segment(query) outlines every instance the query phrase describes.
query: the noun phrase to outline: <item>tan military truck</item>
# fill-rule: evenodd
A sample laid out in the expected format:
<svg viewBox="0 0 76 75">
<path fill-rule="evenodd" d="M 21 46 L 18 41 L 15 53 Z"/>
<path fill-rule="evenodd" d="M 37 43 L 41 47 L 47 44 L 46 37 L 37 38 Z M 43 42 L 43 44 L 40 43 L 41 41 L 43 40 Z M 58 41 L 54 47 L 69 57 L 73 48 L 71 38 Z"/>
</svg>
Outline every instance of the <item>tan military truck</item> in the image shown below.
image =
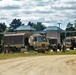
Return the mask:
<svg viewBox="0 0 76 75">
<path fill-rule="evenodd" d="M 63 41 L 63 43 L 66 47 L 67 48 L 74 50 L 72 49 L 76 48 L 76 36 L 71 36 L 73 37 L 66 37 Z"/>
<path fill-rule="evenodd" d="M 21 49 L 22 51 L 22 49 L 26 49 L 28 51 L 34 50 L 40 52 L 44 52 L 48 50 L 49 43 L 48 40 L 45 35 L 37 34 L 33 34 L 28 36 L 28 34 L 24 33 L 16 33 L 14 34 L 5 34 L 4 37 L 4 46 L 8 46 L 12 48 L 13 49 L 14 49 L 16 50 L 14 51 L 18 51 L 16 49 Z M 15 49 L 15 46 L 17 48 Z"/>
</svg>

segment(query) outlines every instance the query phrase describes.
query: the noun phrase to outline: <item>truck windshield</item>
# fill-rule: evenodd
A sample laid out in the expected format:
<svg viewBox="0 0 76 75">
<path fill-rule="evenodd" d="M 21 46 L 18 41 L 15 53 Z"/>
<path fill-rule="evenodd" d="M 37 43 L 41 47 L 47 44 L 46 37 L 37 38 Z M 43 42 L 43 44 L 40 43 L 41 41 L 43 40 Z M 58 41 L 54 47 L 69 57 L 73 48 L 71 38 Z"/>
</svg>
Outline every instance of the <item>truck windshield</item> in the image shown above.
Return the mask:
<svg viewBox="0 0 76 75">
<path fill-rule="evenodd" d="M 47 42 L 47 41 L 46 37 L 40 36 L 38 38 L 38 42 Z"/>
<path fill-rule="evenodd" d="M 70 39 L 66 39 L 66 40 L 63 41 L 65 42 L 71 42 L 71 40 Z"/>
</svg>

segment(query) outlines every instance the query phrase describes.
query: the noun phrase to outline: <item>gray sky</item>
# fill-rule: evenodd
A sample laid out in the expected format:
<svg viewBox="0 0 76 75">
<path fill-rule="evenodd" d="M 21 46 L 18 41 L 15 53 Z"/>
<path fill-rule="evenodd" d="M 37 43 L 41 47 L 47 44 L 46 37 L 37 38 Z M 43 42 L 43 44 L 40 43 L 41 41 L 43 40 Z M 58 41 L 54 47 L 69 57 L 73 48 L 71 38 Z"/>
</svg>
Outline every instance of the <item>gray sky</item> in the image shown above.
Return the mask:
<svg viewBox="0 0 76 75">
<path fill-rule="evenodd" d="M 28 22 L 30 21 L 35 23 L 40 22 L 44 23 L 43 24 L 47 26 L 51 26 L 55 25 L 58 26 L 58 24 L 56 24 L 60 22 L 62 23 L 61 26 L 62 29 L 66 29 L 65 28 L 68 22 L 74 23 L 74 20 L 76 20 L 76 0 L 0 0 L 0 22 L 5 22 L 9 27 L 9 25 L 14 18 L 21 19 L 21 21 L 27 25 Z"/>
</svg>

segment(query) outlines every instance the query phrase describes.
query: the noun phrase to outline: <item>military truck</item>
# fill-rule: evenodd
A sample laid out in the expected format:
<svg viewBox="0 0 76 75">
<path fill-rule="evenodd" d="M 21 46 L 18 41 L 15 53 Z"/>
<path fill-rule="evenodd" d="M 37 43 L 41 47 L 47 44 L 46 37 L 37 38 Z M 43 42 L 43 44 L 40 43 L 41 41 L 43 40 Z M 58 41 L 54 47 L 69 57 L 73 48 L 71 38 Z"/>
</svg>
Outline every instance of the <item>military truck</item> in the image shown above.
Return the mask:
<svg viewBox="0 0 76 75">
<path fill-rule="evenodd" d="M 49 51 L 49 42 L 45 35 L 39 34 L 34 34 L 29 37 L 29 42 L 30 46 L 32 46 L 33 47 L 35 51 L 42 52 Z"/>
<path fill-rule="evenodd" d="M 76 48 L 76 36 L 71 36 L 73 37 L 66 37 L 63 41 L 63 43 L 66 47 L 67 48 L 74 50 L 72 49 Z"/>
<path fill-rule="evenodd" d="M 31 51 L 32 50 L 40 52 L 45 52 L 47 50 L 48 52 L 49 48 L 48 50 L 49 43 L 48 40 L 45 35 L 39 34 L 35 34 L 29 35 L 25 33 L 17 33 L 13 34 L 5 34 L 4 37 L 4 46 L 8 46 L 12 48 L 13 50 L 16 46 L 17 50 L 20 49 L 27 49 L 27 51 Z M 16 49 L 15 48 L 15 50 L 16 50 Z"/>
</svg>

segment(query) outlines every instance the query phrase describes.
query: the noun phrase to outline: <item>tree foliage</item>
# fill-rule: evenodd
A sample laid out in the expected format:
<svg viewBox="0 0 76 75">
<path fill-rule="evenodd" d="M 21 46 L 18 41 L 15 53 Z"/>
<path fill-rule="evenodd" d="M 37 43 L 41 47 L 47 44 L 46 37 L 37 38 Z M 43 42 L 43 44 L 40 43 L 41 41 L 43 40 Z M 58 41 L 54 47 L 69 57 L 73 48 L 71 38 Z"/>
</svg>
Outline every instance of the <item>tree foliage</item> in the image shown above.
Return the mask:
<svg viewBox="0 0 76 75">
<path fill-rule="evenodd" d="M 73 27 L 73 23 L 72 25 L 70 22 L 67 24 L 67 28 Z"/>
<path fill-rule="evenodd" d="M 34 25 L 30 20 L 28 23 L 29 26 L 33 27 Z"/>
<path fill-rule="evenodd" d="M 0 32 L 4 32 L 7 26 L 6 27 L 5 23 L 0 23 Z"/>
<path fill-rule="evenodd" d="M 5 23 L 0 23 L 0 33 L 4 32 L 6 30 L 7 26 L 6 27 Z M 3 35 L 4 34 L 0 34 L 0 45 L 2 43 Z"/>
<path fill-rule="evenodd" d="M 75 31 L 75 28 L 74 27 L 70 27 L 65 29 L 67 30 L 65 31 Z M 67 35 L 68 36 L 75 36 L 76 35 L 75 32 L 68 32 Z"/>
<path fill-rule="evenodd" d="M 21 19 L 15 19 L 17 18 L 13 19 L 11 23 L 10 24 L 9 31 L 15 31 L 13 30 L 20 26 L 23 25 L 21 21 Z"/>
<path fill-rule="evenodd" d="M 30 22 L 28 22 L 28 25 L 34 28 L 38 31 L 39 31 L 43 30 L 47 27 L 45 26 L 40 22 L 37 22 L 37 24 Z"/>
<path fill-rule="evenodd" d="M 69 22 L 67 25 L 66 30 L 67 31 L 75 31 L 75 27 L 72 26 L 74 25 Z M 68 32 L 66 35 L 67 37 L 70 36 L 75 36 L 75 32 Z"/>
</svg>

